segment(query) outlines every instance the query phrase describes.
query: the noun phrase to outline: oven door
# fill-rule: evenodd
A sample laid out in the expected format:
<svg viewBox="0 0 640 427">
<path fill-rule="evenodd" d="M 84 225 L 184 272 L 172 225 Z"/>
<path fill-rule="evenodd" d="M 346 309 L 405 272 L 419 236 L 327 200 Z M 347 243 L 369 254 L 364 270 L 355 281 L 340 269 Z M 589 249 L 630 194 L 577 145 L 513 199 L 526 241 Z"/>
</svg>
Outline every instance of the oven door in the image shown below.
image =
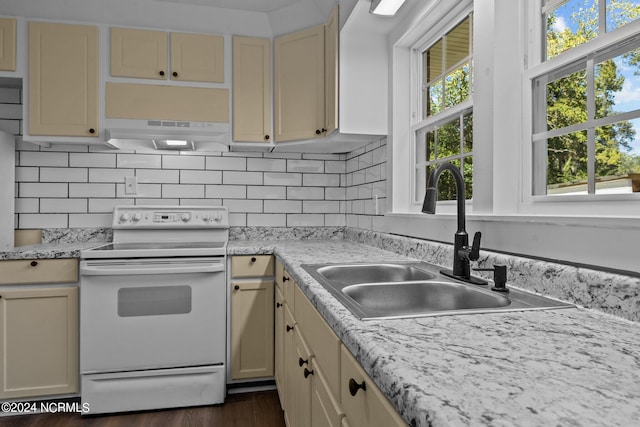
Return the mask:
<svg viewBox="0 0 640 427">
<path fill-rule="evenodd" d="M 80 287 L 81 299 L 80 310 L 81 316 L 80 351 L 81 373 L 90 373 L 129 371 L 134 370 L 223 364 L 225 359 L 226 332 L 225 257 L 197 258 L 89 260 L 80 261 L 81 282 Z"/>
</svg>

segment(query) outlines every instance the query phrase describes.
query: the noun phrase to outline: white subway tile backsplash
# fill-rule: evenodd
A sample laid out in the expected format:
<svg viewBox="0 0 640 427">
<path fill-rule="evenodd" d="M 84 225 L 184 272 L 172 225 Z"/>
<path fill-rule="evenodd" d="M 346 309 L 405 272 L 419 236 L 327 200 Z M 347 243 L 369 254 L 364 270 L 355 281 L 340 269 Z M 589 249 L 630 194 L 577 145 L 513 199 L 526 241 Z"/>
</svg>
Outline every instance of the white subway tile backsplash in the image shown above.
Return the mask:
<svg viewBox="0 0 640 427">
<path fill-rule="evenodd" d="M 39 181 L 39 167 L 28 167 L 16 166 L 15 169 L 15 176 L 16 182 L 35 182 Z"/>
<path fill-rule="evenodd" d="M 252 171 L 277 172 L 285 172 L 287 168 L 287 161 L 283 159 L 275 159 L 253 158 L 249 158 L 247 161 L 247 170 Z"/>
<path fill-rule="evenodd" d="M 345 200 L 346 196 L 346 189 L 343 187 L 327 187 L 325 190 L 325 199 L 328 200 Z"/>
<path fill-rule="evenodd" d="M 247 199 L 287 199 L 286 194 L 287 188 L 283 186 L 247 186 Z"/>
<path fill-rule="evenodd" d="M 287 160 L 287 172 L 292 172 L 315 173 L 324 173 L 324 162 L 319 160 Z"/>
<path fill-rule="evenodd" d="M 59 197 L 63 198 L 68 197 L 68 184 L 64 183 L 39 183 L 41 182 L 33 183 L 28 182 L 26 183 L 19 183 L 19 190 L 18 197 Z"/>
<path fill-rule="evenodd" d="M 21 151 L 19 158 L 19 166 L 50 166 L 67 167 L 68 165 L 69 154 L 62 152 L 58 153 L 34 151 Z"/>
<path fill-rule="evenodd" d="M 290 200 L 264 200 L 264 213 L 302 213 L 302 201 Z"/>
<path fill-rule="evenodd" d="M 0 90 L 0 103 L 13 104 L 21 104 L 21 88 L 2 87 Z"/>
<path fill-rule="evenodd" d="M 220 171 L 208 170 L 204 171 L 192 170 L 180 170 L 180 184 L 222 184 L 222 172 Z"/>
<path fill-rule="evenodd" d="M 303 201 L 303 213 L 339 213 L 340 209 L 339 201 Z"/>
<path fill-rule="evenodd" d="M 126 194 L 124 184 L 117 183 L 116 188 L 116 197 L 121 198 L 153 198 L 162 199 L 162 184 L 147 184 L 143 183 L 137 185 L 138 192 L 135 194 Z"/>
<path fill-rule="evenodd" d="M 229 213 L 229 223 L 231 227 L 243 227 L 247 225 L 247 214 L 243 213 Z"/>
<path fill-rule="evenodd" d="M 234 185 L 263 185 L 263 172 L 252 172 L 230 171 L 223 171 L 222 176 L 222 180 L 223 184 Z"/>
<path fill-rule="evenodd" d="M 357 156 L 356 158 L 352 158 L 346 161 L 345 167 L 346 173 L 350 173 L 354 172 L 358 170 L 358 161 Z"/>
<path fill-rule="evenodd" d="M 220 199 L 243 199 L 247 198 L 247 187 L 240 185 L 206 185 L 206 198 L 211 199 L 211 198 Z"/>
<path fill-rule="evenodd" d="M 162 156 L 155 154 L 117 154 L 117 167 L 120 168 L 151 169 L 160 169 L 162 165 Z"/>
<path fill-rule="evenodd" d="M 215 170 L 226 171 L 230 170 L 245 171 L 247 170 L 247 158 L 216 157 L 212 157 L 208 156 L 206 159 L 206 170 Z"/>
<path fill-rule="evenodd" d="M 309 153 L 302 153 L 302 158 L 306 160 L 341 160 L 341 154 Z"/>
<path fill-rule="evenodd" d="M 325 226 L 330 227 L 330 226 L 337 227 L 345 226 L 346 224 L 345 216 L 342 212 L 342 214 L 327 214 L 323 217 L 325 217 Z"/>
<path fill-rule="evenodd" d="M 135 205 L 144 206 L 161 206 L 165 205 L 170 206 L 177 206 L 181 203 L 179 199 L 162 198 L 135 198 Z"/>
<path fill-rule="evenodd" d="M 68 228 L 68 214 L 49 214 L 19 214 L 18 228 L 23 229 L 31 229 L 54 228 Z"/>
<path fill-rule="evenodd" d="M 109 168 L 116 168 L 116 154 L 96 153 L 69 153 L 69 165 L 73 167 L 86 167 Z"/>
<path fill-rule="evenodd" d="M 264 185 L 289 186 L 302 186 L 302 174 L 298 173 L 291 173 L 269 172 L 264 172 Z"/>
<path fill-rule="evenodd" d="M 286 227 L 286 214 L 253 214 L 249 213 L 251 214 L 247 214 L 247 226 L 251 226 Z"/>
<path fill-rule="evenodd" d="M 0 117 L 7 119 L 22 119 L 22 104 L 0 104 Z"/>
<path fill-rule="evenodd" d="M 40 147 L 40 151 L 47 152 L 57 152 L 78 153 L 87 153 L 89 147 L 85 145 L 73 144 L 53 144 L 49 147 Z"/>
<path fill-rule="evenodd" d="M 103 214 L 69 214 L 69 228 L 90 228 L 111 227 L 112 223 L 112 213 L 107 213 Z"/>
<path fill-rule="evenodd" d="M 180 170 L 152 169 L 141 169 L 135 171 L 135 176 L 139 184 L 140 183 L 176 183 L 176 184 L 180 182 Z"/>
<path fill-rule="evenodd" d="M 378 181 L 382 179 L 382 172 L 381 165 L 377 165 L 370 167 L 365 170 L 365 182 L 369 183 L 371 182 Z"/>
<path fill-rule="evenodd" d="M 162 155 L 162 169 L 205 169 L 205 156 L 173 155 Z"/>
<path fill-rule="evenodd" d="M 364 169 L 372 165 L 373 163 L 373 159 L 372 152 L 366 152 L 358 157 L 358 169 Z"/>
<path fill-rule="evenodd" d="M 40 198 L 17 198 L 15 201 L 15 213 L 21 214 L 24 213 L 39 213 L 39 204 Z"/>
<path fill-rule="evenodd" d="M 181 198 L 179 202 L 180 206 L 222 206 L 222 199 L 197 199 L 185 198 Z"/>
<path fill-rule="evenodd" d="M 287 187 L 287 199 L 296 200 L 323 200 L 325 197 L 325 188 L 321 187 Z"/>
<path fill-rule="evenodd" d="M 379 197 L 386 197 L 386 181 L 377 181 L 372 184 L 372 187 L 373 195 L 377 195 Z"/>
<path fill-rule="evenodd" d="M 115 206 L 119 206 L 130 205 L 134 205 L 135 199 L 97 198 L 90 198 L 89 201 L 89 213 L 112 213 Z"/>
<path fill-rule="evenodd" d="M 40 182 L 88 182 L 88 168 L 62 168 L 40 167 Z"/>
<path fill-rule="evenodd" d="M 336 187 L 340 186 L 340 175 L 336 174 L 303 174 L 303 186 L 315 186 L 332 187 Z"/>
<path fill-rule="evenodd" d="M 372 184 L 363 184 L 356 187 L 358 191 L 357 190 L 358 195 L 357 198 L 360 199 L 371 199 L 372 197 Z"/>
<path fill-rule="evenodd" d="M 131 169 L 113 169 L 91 168 L 89 171 L 89 182 L 101 182 L 120 183 L 124 183 L 125 177 L 130 177 L 135 176 L 135 170 Z"/>
<path fill-rule="evenodd" d="M 20 124 L 21 124 L 20 120 L 2 119 L 0 121 L 0 130 L 13 135 L 18 135 L 21 133 Z"/>
<path fill-rule="evenodd" d="M 97 183 L 71 183 L 69 186 L 69 197 L 91 197 L 102 198 L 115 197 L 116 191 L 116 185 L 112 183 L 105 184 Z"/>
<path fill-rule="evenodd" d="M 40 213 L 86 213 L 88 209 L 88 199 L 59 198 L 40 198 Z"/>
<path fill-rule="evenodd" d="M 196 184 L 162 184 L 162 198 L 205 198 L 205 186 Z"/>
<path fill-rule="evenodd" d="M 326 161 L 325 164 L 325 172 L 328 173 L 340 173 L 344 174 L 346 171 L 346 165 L 345 161 Z"/>
<path fill-rule="evenodd" d="M 224 199 L 223 202 L 223 206 L 226 206 L 230 212 L 237 213 L 263 213 L 263 200 L 251 200 L 229 199 Z"/>
<path fill-rule="evenodd" d="M 324 215 L 320 214 L 287 214 L 287 226 L 291 227 L 296 226 L 324 226 Z"/>
</svg>

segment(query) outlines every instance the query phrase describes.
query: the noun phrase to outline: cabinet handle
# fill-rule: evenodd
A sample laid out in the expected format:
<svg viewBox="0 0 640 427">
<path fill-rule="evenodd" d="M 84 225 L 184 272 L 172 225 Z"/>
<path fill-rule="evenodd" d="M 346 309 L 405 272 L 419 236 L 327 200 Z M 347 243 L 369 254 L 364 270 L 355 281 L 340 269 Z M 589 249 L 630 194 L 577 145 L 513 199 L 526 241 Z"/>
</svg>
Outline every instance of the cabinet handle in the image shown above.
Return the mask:
<svg viewBox="0 0 640 427">
<path fill-rule="evenodd" d="M 270 136 L 269 135 L 265 135 L 264 138 L 264 139 L 268 141 L 270 138 Z"/>
<path fill-rule="evenodd" d="M 304 370 L 304 377 L 307 378 L 310 376 L 308 375 L 313 375 L 314 373 L 314 371 L 312 370 L 308 370 L 306 367 Z"/>
<path fill-rule="evenodd" d="M 288 332 L 294 329 L 294 327 L 292 326 L 287 325 L 286 327 L 286 331 Z"/>
<path fill-rule="evenodd" d="M 282 307 L 282 304 L 278 302 L 276 304 L 276 308 L 278 308 Z"/>
<path fill-rule="evenodd" d="M 174 71 L 172 74 L 173 77 L 178 77 L 178 73 Z"/>
<path fill-rule="evenodd" d="M 322 133 L 320 129 L 316 129 L 315 133 L 316 135 L 320 135 Z"/>
<path fill-rule="evenodd" d="M 93 134 L 95 133 L 95 129 L 94 128 L 90 128 L 89 131 L 89 133 Z"/>
<path fill-rule="evenodd" d="M 256 257 L 252 257 L 250 261 L 252 262 L 250 263 L 255 263 L 257 261 Z"/>
<path fill-rule="evenodd" d="M 308 363 L 308 359 L 303 359 L 300 357 L 298 362 L 300 367 L 304 366 L 303 365 Z"/>
<path fill-rule="evenodd" d="M 361 383 L 357 383 L 353 378 L 350 378 L 348 383 L 349 389 L 351 396 L 355 396 L 357 394 L 358 390 L 363 389 L 361 390 L 366 391 L 366 385 L 364 381 L 364 379 Z"/>
<path fill-rule="evenodd" d="M 31 261 L 30 265 L 33 267 L 37 266 L 38 264 L 38 262 L 36 261 Z"/>
<path fill-rule="evenodd" d="M 165 76 L 165 72 L 161 70 L 160 72 L 159 70 L 159 75 L 161 76 Z"/>
<path fill-rule="evenodd" d="M 235 289 L 236 291 L 240 289 L 240 286 L 239 285 L 235 285 L 234 287 L 234 291 Z"/>
<path fill-rule="evenodd" d="M 285 282 L 289 280 L 290 280 L 290 278 L 286 276 L 283 276 L 283 282 Z"/>
<path fill-rule="evenodd" d="M 326 128 L 322 128 L 321 131 L 323 133 L 327 132 L 327 129 Z"/>
</svg>

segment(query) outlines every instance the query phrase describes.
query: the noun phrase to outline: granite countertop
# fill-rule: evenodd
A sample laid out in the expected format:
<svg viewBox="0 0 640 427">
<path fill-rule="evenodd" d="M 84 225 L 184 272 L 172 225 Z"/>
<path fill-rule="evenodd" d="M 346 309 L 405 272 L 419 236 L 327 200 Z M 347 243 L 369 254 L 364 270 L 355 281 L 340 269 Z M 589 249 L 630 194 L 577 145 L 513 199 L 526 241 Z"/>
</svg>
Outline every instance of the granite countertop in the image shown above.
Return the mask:
<svg viewBox="0 0 640 427">
<path fill-rule="evenodd" d="M 34 245 L 29 245 L 17 247 L 12 250 L 0 252 L 0 260 L 42 259 L 71 258 L 80 258 L 80 250 L 89 249 L 107 243 L 106 241 L 94 241 L 90 242 L 57 242 L 45 243 Z"/>
<path fill-rule="evenodd" d="M 581 308 L 559 310 L 433 317 L 376 321 L 359 321 L 299 265 L 313 263 L 406 260 L 410 259 L 394 253 L 344 240 L 302 241 L 230 241 L 229 254 L 275 254 L 336 333 L 408 423 L 417 426 L 449 426 L 468 425 L 513 426 L 565 425 L 580 426 L 629 426 L 640 421 L 640 324 Z"/>
</svg>

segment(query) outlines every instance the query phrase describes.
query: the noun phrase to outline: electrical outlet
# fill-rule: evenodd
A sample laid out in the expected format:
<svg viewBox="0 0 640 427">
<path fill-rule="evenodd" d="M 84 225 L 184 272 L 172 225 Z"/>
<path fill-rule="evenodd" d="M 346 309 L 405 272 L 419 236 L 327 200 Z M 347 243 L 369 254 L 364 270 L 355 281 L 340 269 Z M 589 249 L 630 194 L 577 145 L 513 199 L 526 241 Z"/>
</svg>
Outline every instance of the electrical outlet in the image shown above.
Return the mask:
<svg viewBox="0 0 640 427">
<path fill-rule="evenodd" d="M 136 195 L 138 192 L 137 180 L 135 176 L 131 176 L 129 177 L 125 177 L 125 194 Z"/>
</svg>

